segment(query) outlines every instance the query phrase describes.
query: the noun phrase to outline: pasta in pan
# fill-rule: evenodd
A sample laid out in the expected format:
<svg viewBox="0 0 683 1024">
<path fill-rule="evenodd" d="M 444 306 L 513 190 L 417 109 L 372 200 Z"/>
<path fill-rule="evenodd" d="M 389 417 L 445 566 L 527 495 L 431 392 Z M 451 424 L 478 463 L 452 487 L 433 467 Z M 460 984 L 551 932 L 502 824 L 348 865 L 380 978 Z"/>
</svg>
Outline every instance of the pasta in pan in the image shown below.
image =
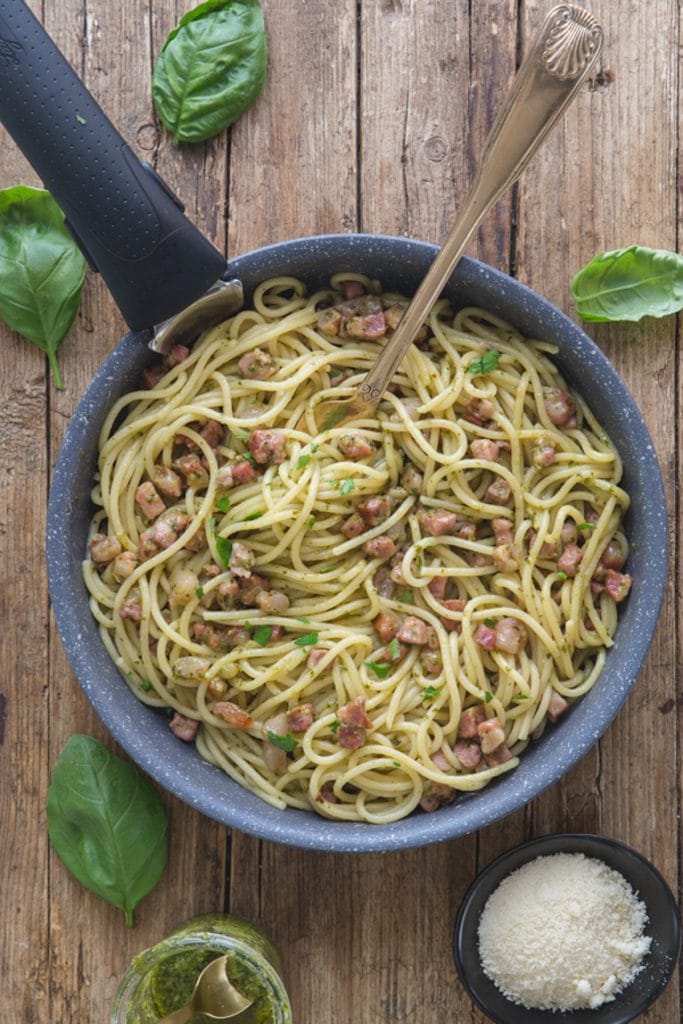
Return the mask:
<svg viewBox="0 0 683 1024">
<path fill-rule="evenodd" d="M 332 819 L 387 823 L 421 808 L 431 811 L 513 769 L 526 745 L 593 686 L 602 668 L 631 579 L 621 571 L 628 551 L 620 520 L 628 505 L 617 451 L 581 398 L 570 393 L 551 360 L 553 345 L 524 339 L 500 319 L 478 308 L 453 312 L 444 300 L 436 304 L 380 406 L 376 418 L 318 433 L 311 410 L 317 401 L 351 394 L 399 319 L 407 301 L 359 274 L 346 274 L 311 296 L 295 278 L 270 279 L 257 288 L 252 306 L 205 334 L 190 353 L 180 346 L 147 374 L 147 386 L 117 401 L 103 426 L 90 549 L 83 571 L 103 640 L 122 674 L 142 702 L 172 711 L 171 730 L 239 782 L 276 806 L 312 809 Z"/>
</svg>

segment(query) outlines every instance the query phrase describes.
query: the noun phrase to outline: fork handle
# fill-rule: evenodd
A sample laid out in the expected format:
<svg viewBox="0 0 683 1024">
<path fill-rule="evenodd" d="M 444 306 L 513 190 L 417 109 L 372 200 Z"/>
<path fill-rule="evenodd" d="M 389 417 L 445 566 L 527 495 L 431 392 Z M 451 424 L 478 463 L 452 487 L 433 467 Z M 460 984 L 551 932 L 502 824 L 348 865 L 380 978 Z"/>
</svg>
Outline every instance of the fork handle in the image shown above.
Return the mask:
<svg viewBox="0 0 683 1024">
<path fill-rule="evenodd" d="M 529 52 L 519 69 L 507 99 L 498 114 L 486 142 L 477 173 L 454 225 L 403 316 L 396 330 L 357 391 L 358 400 L 377 404 L 415 336 L 453 271 L 469 239 L 493 204 L 519 176 L 550 130 L 571 102 L 601 53 L 603 37 L 602 28 L 590 13 L 573 4 L 563 4 L 553 8 L 548 14 Z"/>
</svg>

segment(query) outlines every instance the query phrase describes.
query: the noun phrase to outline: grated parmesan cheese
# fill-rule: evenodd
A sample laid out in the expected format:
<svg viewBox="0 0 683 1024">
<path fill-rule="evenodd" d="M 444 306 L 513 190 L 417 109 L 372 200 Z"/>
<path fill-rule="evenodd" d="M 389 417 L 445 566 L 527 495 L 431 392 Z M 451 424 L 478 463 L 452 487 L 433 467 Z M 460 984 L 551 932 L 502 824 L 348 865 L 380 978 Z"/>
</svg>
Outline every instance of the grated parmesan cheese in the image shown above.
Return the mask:
<svg viewBox="0 0 683 1024">
<path fill-rule="evenodd" d="M 508 875 L 487 900 L 478 927 L 480 961 L 485 973 L 508 999 L 529 1009 L 557 1010 L 594 1009 L 611 1000 L 630 983 L 642 967 L 652 940 L 643 934 L 648 912 L 624 877 L 603 862 L 578 853 L 561 853 L 537 858 Z"/>
</svg>

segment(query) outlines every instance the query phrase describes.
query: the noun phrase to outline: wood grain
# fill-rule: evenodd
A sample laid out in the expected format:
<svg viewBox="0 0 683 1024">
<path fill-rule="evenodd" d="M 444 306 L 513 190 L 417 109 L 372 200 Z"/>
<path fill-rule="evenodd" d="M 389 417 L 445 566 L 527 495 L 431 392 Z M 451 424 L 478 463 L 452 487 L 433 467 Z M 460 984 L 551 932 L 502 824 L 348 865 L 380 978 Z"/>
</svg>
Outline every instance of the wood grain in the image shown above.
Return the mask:
<svg viewBox="0 0 683 1024">
<path fill-rule="evenodd" d="M 672 570 L 657 638 L 633 694 L 603 739 L 566 778 L 523 810 L 467 839 L 399 854 L 354 856 L 300 852 L 230 832 L 167 795 L 173 847 L 163 883 L 138 907 L 135 929 L 127 930 L 120 915 L 75 883 L 48 849 L 43 815 L 48 774 L 67 737 L 77 730 L 108 739 L 75 682 L 54 629 L 49 628 L 43 545 L 48 479 L 65 428 L 93 372 L 126 328 L 101 280 L 89 274 L 78 319 L 60 354 L 66 388 L 58 393 L 47 379 L 42 353 L 4 328 L 0 333 L 0 430 L 5 458 L 0 480 L 0 552 L 6 572 L 0 578 L 0 736 L 5 757 L 0 790 L 0 862 L 3 866 L 0 960 L 6 1017 L 20 1023 L 106 1021 L 116 984 L 132 955 L 196 913 L 227 908 L 264 924 L 282 953 L 297 1023 L 428 1024 L 441 1020 L 484 1024 L 454 974 L 450 933 L 458 902 L 477 871 L 504 849 L 529 836 L 557 830 L 589 830 L 622 838 L 652 858 L 676 891 L 681 857 L 681 657 L 677 631 L 681 615 L 678 413 L 681 403 L 675 320 L 590 330 L 620 371 L 643 411 L 661 462 L 671 512 Z M 190 2 L 155 0 L 34 0 L 32 7 L 138 154 L 151 161 L 186 203 L 188 213 L 215 243 L 230 255 L 293 236 L 358 229 L 440 240 L 453 219 L 523 45 L 550 5 L 544 0 L 353 0 L 263 1 L 270 41 L 269 81 L 258 102 L 228 133 L 204 145 L 174 147 L 155 119 L 150 97 L 150 71 L 164 39 Z M 648 5 L 646 48 L 639 0 L 596 0 L 590 5 L 607 32 L 603 71 L 584 91 L 518 185 L 489 216 L 468 251 L 524 280 L 572 315 L 568 282 L 593 252 L 635 242 L 676 249 L 680 238 L 679 4 L 658 0 Z M 0 187 L 38 180 L 0 130 Z M 682 1004 L 677 979 L 643 1019 L 650 1024 L 679 1024 Z"/>
</svg>

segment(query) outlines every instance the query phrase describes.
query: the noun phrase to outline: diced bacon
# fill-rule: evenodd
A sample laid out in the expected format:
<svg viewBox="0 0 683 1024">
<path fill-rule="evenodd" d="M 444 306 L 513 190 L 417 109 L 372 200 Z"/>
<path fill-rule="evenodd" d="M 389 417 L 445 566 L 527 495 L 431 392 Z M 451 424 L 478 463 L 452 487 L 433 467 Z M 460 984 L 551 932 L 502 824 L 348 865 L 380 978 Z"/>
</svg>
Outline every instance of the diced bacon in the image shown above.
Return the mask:
<svg viewBox="0 0 683 1024">
<path fill-rule="evenodd" d="M 483 399 L 475 398 L 470 401 L 465 410 L 464 414 L 464 418 L 475 425 L 484 426 L 490 421 L 495 412 L 495 406 L 493 402 L 488 399 Z"/>
<path fill-rule="evenodd" d="M 164 357 L 163 362 L 164 366 L 170 369 L 184 362 L 190 356 L 190 350 L 187 346 L 180 344 L 174 344 L 171 349 Z"/>
<path fill-rule="evenodd" d="M 199 727 L 199 722 L 176 712 L 173 716 L 169 723 L 169 727 L 176 737 L 186 742 L 192 742 L 196 737 Z"/>
<path fill-rule="evenodd" d="M 573 398 L 565 391 L 561 389 L 555 388 L 547 391 L 544 400 L 545 408 L 550 422 L 559 427 L 575 427 L 577 423 L 576 412 L 576 404 Z"/>
<path fill-rule="evenodd" d="M 391 571 L 386 567 L 382 567 L 377 570 L 373 577 L 373 583 L 379 596 L 389 599 L 392 598 L 395 592 L 395 584 L 391 577 Z"/>
<path fill-rule="evenodd" d="M 152 520 L 156 518 L 165 511 L 166 507 L 154 485 L 151 481 L 145 481 L 136 489 L 135 500 L 137 505 L 145 518 Z"/>
<path fill-rule="evenodd" d="M 262 612 L 268 615 L 274 615 L 283 614 L 288 610 L 290 603 L 289 599 L 284 593 L 275 590 L 271 591 L 262 591 L 258 596 L 257 603 Z"/>
<path fill-rule="evenodd" d="M 398 618 L 393 612 L 382 612 L 373 620 L 373 627 L 380 640 L 384 643 L 389 643 L 397 634 L 400 627 L 400 623 Z"/>
<path fill-rule="evenodd" d="M 338 440 L 339 451 L 347 458 L 353 460 L 360 460 L 373 455 L 375 450 L 373 445 L 366 439 L 362 433 L 352 432 L 340 436 Z"/>
<path fill-rule="evenodd" d="M 565 712 L 568 706 L 567 700 L 554 690 L 552 690 L 548 706 L 546 712 L 547 718 L 553 723 L 557 721 L 561 715 Z M 588 628 L 592 629 L 592 625 Z"/>
<path fill-rule="evenodd" d="M 392 506 L 392 502 L 389 495 L 371 495 L 361 501 L 357 507 L 357 511 L 360 515 L 367 526 L 374 527 L 387 518 L 391 511 Z"/>
<path fill-rule="evenodd" d="M 493 767 L 511 760 L 513 755 L 505 743 L 503 743 L 494 750 L 485 754 L 485 759 L 488 767 Z"/>
<path fill-rule="evenodd" d="M 156 362 L 142 371 L 142 388 L 150 390 L 157 386 L 158 384 L 165 375 L 167 371 L 162 362 Z"/>
<path fill-rule="evenodd" d="M 90 542 L 89 548 L 92 561 L 98 565 L 102 565 L 107 564 L 113 561 L 121 554 L 122 548 L 120 542 L 114 537 L 99 533 L 94 535 Z"/>
<path fill-rule="evenodd" d="M 593 525 L 597 524 L 600 518 L 600 512 L 594 508 L 590 505 L 584 505 L 584 520 L 588 523 Z"/>
<path fill-rule="evenodd" d="M 229 648 L 233 648 L 243 646 L 249 642 L 251 638 L 249 631 L 244 626 L 232 626 L 225 631 L 224 638 L 224 644 Z"/>
<path fill-rule="evenodd" d="M 341 723 L 337 734 L 339 745 L 347 749 L 357 749 L 365 743 L 367 729 L 372 727 L 372 722 L 365 712 L 365 697 L 359 695 L 347 704 L 338 709 L 338 718 Z"/>
<path fill-rule="evenodd" d="M 218 470 L 216 480 L 218 490 L 227 490 L 239 485 L 247 483 L 255 479 L 258 475 L 256 469 L 247 461 L 240 461 L 232 463 L 227 463 Z"/>
<path fill-rule="evenodd" d="M 435 576 L 428 582 L 428 589 L 433 596 L 439 601 L 443 601 L 447 589 L 448 577 L 444 576 Z"/>
<path fill-rule="evenodd" d="M 388 536 L 380 536 L 367 541 L 364 546 L 365 552 L 372 557 L 376 557 L 384 559 L 392 556 L 396 551 L 396 546 L 394 541 Z"/>
<path fill-rule="evenodd" d="M 473 541 L 477 539 L 477 527 L 476 523 L 465 519 L 466 520 L 460 520 L 456 525 L 456 535 L 464 540 Z"/>
<path fill-rule="evenodd" d="M 306 663 L 308 668 L 314 668 L 323 660 L 328 652 L 326 648 L 320 647 L 313 647 L 310 651 Z"/>
<path fill-rule="evenodd" d="M 177 678 L 184 679 L 201 679 L 209 669 L 212 663 L 208 660 L 194 656 L 185 656 L 177 659 L 173 666 L 173 673 Z"/>
<path fill-rule="evenodd" d="M 452 612 L 460 612 L 464 611 L 467 601 L 457 598 L 447 599 L 441 602 L 445 609 Z M 440 620 L 446 631 L 452 631 L 459 632 L 461 628 L 461 624 L 459 620 L 445 616 L 440 616 Z"/>
<path fill-rule="evenodd" d="M 427 624 L 421 619 L 415 616 L 409 616 L 406 617 L 397 634 L 398 640 L 411 645 L 424 645 L 428 640 Z"/>
<path fill-rule="evenodd" d="M 248 607 L 257 607 L 260 593 L 268 589 L 268 584 L 265 578 L 255 573 L 252 573 L 248 575 L 240 577 L 237 581 L 239 586 L 239 598 L 241 603 Z"/>
<path fill-rule="evenodd" d="M 532 450 L 532 462 L 535 467 L 539 469 L 547 468 L 553 464 L 556 456 L 555 445 L 546 440 L 535 444 Z"/>
<path fill-rule="evenodd" d="M 495 441 L 488 439 L 474 439 L 470 445 L 470 452 L 474 458 L 490 462 L 497 462 L 500 452 L 499 444 Z"/>
<path fill-rule="evenodd" d="M 492 563 L 491 558 L 479 552 L 468 551 L 464 553 L 464 557 L 467 564 L 473 567 L 478 568 L 489 567 Z"/>
<path fill-rule="evenodd" d="M 495 518 L 491 520 L 491 527 L 493 532 L 496 545 L 513 545 L 514 539 L 511 520 L 504 518 Z"/>
<path fill-rule="evenodd" d="M 512 490 L 510 485 L 504 478 L 498 477 L 488 486 L 483 499 L 488 503 L 500 506 L 504 506 L 508 504 L 512 496 Z"/>
<path fill-rule="evenodd" d="M 253 722 L 252 718 L 248 713 L 233 702 L 228 701 L 214 703 L 211 707 L 213 714 L 220 718 L 231 727 L 242 730 L 248 727 Z"/>
<path fill-rule="evenodd" d="M 134 552 L 130 551 L 126 551 L 116 556 L 112 564 L 112 572 L 114 576 L 119 582 L 128 579 L 138 565 L 138 559 Z"/>
<path fill-rule="evenodd" d="M 472 739 L 478 736 L 478 726 L 486 720 L 486 711 L 484 705 L 475 705 L 462 712 L 458 730 L 458 737 L 465 739 Z"/>
<path fill-rule="evenodd" d="M 334 792 L 334 787 L 332 783 L 325 783 L 321 788 L 317 797 L 316 796 L 316 801 L 320 803 L 326 803 L 335 804 L 339 802 Z"/>
<path fill-rule="evenodd" d="M 209 419 L 200 430 L 200 435 L 212 449 L 216 449 L 220 445 L 224 438 L 225 432 L 225 428 L 223 424 L 213 419 Z"/>
<path fill-rule="evenodd" d="M 612 598 L 618 603 L 624 600 L 629 593 L 632 583 L 632 577 L 627 574 L 623 574 L 608 568 L 606 575 L 605 584 L 605 593 Z"/>
<path fill-rule="evenodd" d="M 251 575 L 251 570 L 255 561 L 255 556 L 251 546 L 236 540 L 233 544 L 229 562 L 229 568 L 234 575 L 239 577 L 246 578 Z"/>
<path fill-rule="evenodd" d="M 208 473 L 197 454 L 190 453 L 179 457 L 174 463 L 174 467 L 180 471 L 185 478 L 187 485 L 195 489 L 201 489 L 207 486 L 209 478 Z"/>
<path fill-rule="evenodd" d="M 578 538 L 578 530 L 576 524 L 573 519 L 567 519 L 563 524 L 560 534 L 560 539 L 563 545 L 575 544 Z"/>
<path fill-rule="evenodd" d="M 451 770 L 452 766 L 445 755 L 442 750 L 437 750 L 431 755 L 431 759 L 437 769 L 443 772 L 447 772 Z"/>
<path fill-rule="evenodd" d="M 198 530 L 185 542 L 184 549 L 195 553 L 203 550 L 207 547 L 207 543 L 204 531 Z"/>
<path fill-rule="evenodd" d="M 317 324 L 317 329 L 329 336 L 338 336 L 342 325 L 342 316 L 341 311 L 335 306 L 319 310 Z"/>
<path fill-rule="evenodd" d="M 388 330 L 394 331 L 397 327 L 407 307 L 406 304 L 397 302 L 392 304 L 386 308 L 384 312 L 386 325 Z"/>
<path fill-rule="evenodd" d="M 484 754 L 489 754 L 505 743 L 506 736 L 503 728 L 497 717 L 495 717 L 480 723 L 477 730 L 480 739 L 481 751 Z"/>
<path fill-rule="evenodd" d="M 350 337 L 358 339 L 375 340 L 382 337 L 386 334 L 386 323 L 383 311 L 375 313 L 371 313 L 349 317 L 344 324 L 345 333 Z"/>
<path fill-rule="evenodd" d="M 365 294 L 365 288 L 361 281 L 354 280 L 344 280 L 340 285 L 343 297 L 347 300 L 359 297 Z"/>
<path fill-rule="evenodd" d="M 287 713 L 287 720 L 289 728 L 292 732 L 305 732 L 312 724 L 315 718 L 315 711 L 312 703 L 308 702 L 291 709 Z"/>
<path fill-rule="evenodd" d="M 268 642 L 271 643 L 277 643 L 282 637 L 284 631 L 282 626 L 278 624 L 271 626 L 271 635 Z"/>
<path fill-rule="evenodd" d="M 457 741 L 454 746 L 454 753 L 460 763 L 461 767 L 466 771 L 474 771 L 479 765 L 481 761 L 482 755 L 481 749 L 478 743 L 463 739 Z"/>
<path fill-rule="evenodd" d="M 260 465 L 280 464 L 285 460 L 285 451 L 286 437 L 282 432 L 275 430 L 254 430 L 249 437 L 248 446 L 255 461 Z"/>
<path fill-rule="evenodd" d="M 420 801 L 420 808 L 426 812 L 431 813 L 453 802 L 456 796 L 455 791 L 450 787 L 440 783 L 431 783 L 428 790 L 423 796 Z"/>
<path fill-rule="evenodd" d="M 432 513 L 426 513 L 422 515 L 420 520 L 423 531 L 432 536 L 439 536 L 451 533 L 454 529 L 457 521 L 456 513 L 445 510 L 439 510 Z"/>
<path fill-rule="evenodd" d="M 558 556 L 558 544 L 554 541 L 544 540 L 541 545 L 538 554 L 541 559 L 550 560 L 556 560 Z M 527 541 L 529 549 L 533 547 L 538 536 L 535 530 L 530 529 L 527 536 Z"/>
<path fill-rule="evenodd" d="M 423 475 L 416 470 L 412 464 L 408 464 L 401 475 L 400 482 L 403 487 L 411 494 L 417 495 L 421 493 L 423 482 Z"/>
<path fill-rule="evenodd" d="M 351 539 L 356 537 L 366 531 L 366 525 L 362 517 L 357 513 L 352 513 L 344 522 L 341 527 L 341 531 L 344 536 Z"/>
<path fill-rule="evenodd" d="M 574 544 L 569 544 L 565 549 L 557 562 L 558 569 L 570 577 L 574 577 L 578 573 L 580 564 L 583 558 L 584 553 L 583 549 Z"/>
<path fill-rule="evenodd" d="M 144 561 L 158 553 L 159 547 L 153 539 L 153 529 L 150 528 L 140 534 L 138 547 L 140 560 Z"/>
<path fill-rule="evenodd" d="M 495 628 L 495 648 L 506 653 L 516 654 L 525 646 L 527 639 L 527 634 L 524 625 L 517 619 L 510 617 L 504 617 L 499 620 Z"/>
<path fill-rule="evenodd" d="M 625 559 L 621 548 L 617 540 L 611 539 L 600 556 L 600 562 L 606 569 L 619 570 L 623 566 Z"/>
<path fill-rule="evenodd" d="M 238 362 L 238 368 L 243 378 L 254 380 L 267 380 L 271 378 L 277 370 L 277 365 L 276 360 L 268 353 L 258 348 L 250 352 L 246 353 Z"/>
<path fill-rule="evenodd" d="M 419 654 L 420 663 L 425 674 L 430 677 L 436 677 L 443 671 L 443 661 L 440 651 L 427 648 L 423 648 Z"/>
<path fill-rule="evenodd" d="M 495 547 L 492 554 L 492 559 L 495 565 L 503 572 L 514 572 L 519 568 L 520 562 L 520 558 L 519 553 L 513 544 L 502 544 Z"/>
<path fill-rule="evenodd" d="M 139 591 L 133 589 L 122 604 L 119 613 L 121 619 L 137 622 L 141 622 L 142 609 Z"/>
<path fill-rule="evenodd" d="M 381 651 L 380 661 L 391 664 L 401 661 L 406 656 L 408 648 L 402 643 L 397 642 L 391 643 Z"/>
<path fill-rule="evenodd" d="M 491 652 L 496 646 L 496 635 L 495 630 L 485 625 L 481 625 L 477 630 L 474 637 L 476 643 L 484 649 Z"/>
<path fill-rule="evenodd" d="M 158 491 L 167 496 L 178 498 L 182 492 L 182 483 L 180 477 L 171 468 L 164 465 L 155 465 L 153 469 L 153 482 Z"/>
</svg>

